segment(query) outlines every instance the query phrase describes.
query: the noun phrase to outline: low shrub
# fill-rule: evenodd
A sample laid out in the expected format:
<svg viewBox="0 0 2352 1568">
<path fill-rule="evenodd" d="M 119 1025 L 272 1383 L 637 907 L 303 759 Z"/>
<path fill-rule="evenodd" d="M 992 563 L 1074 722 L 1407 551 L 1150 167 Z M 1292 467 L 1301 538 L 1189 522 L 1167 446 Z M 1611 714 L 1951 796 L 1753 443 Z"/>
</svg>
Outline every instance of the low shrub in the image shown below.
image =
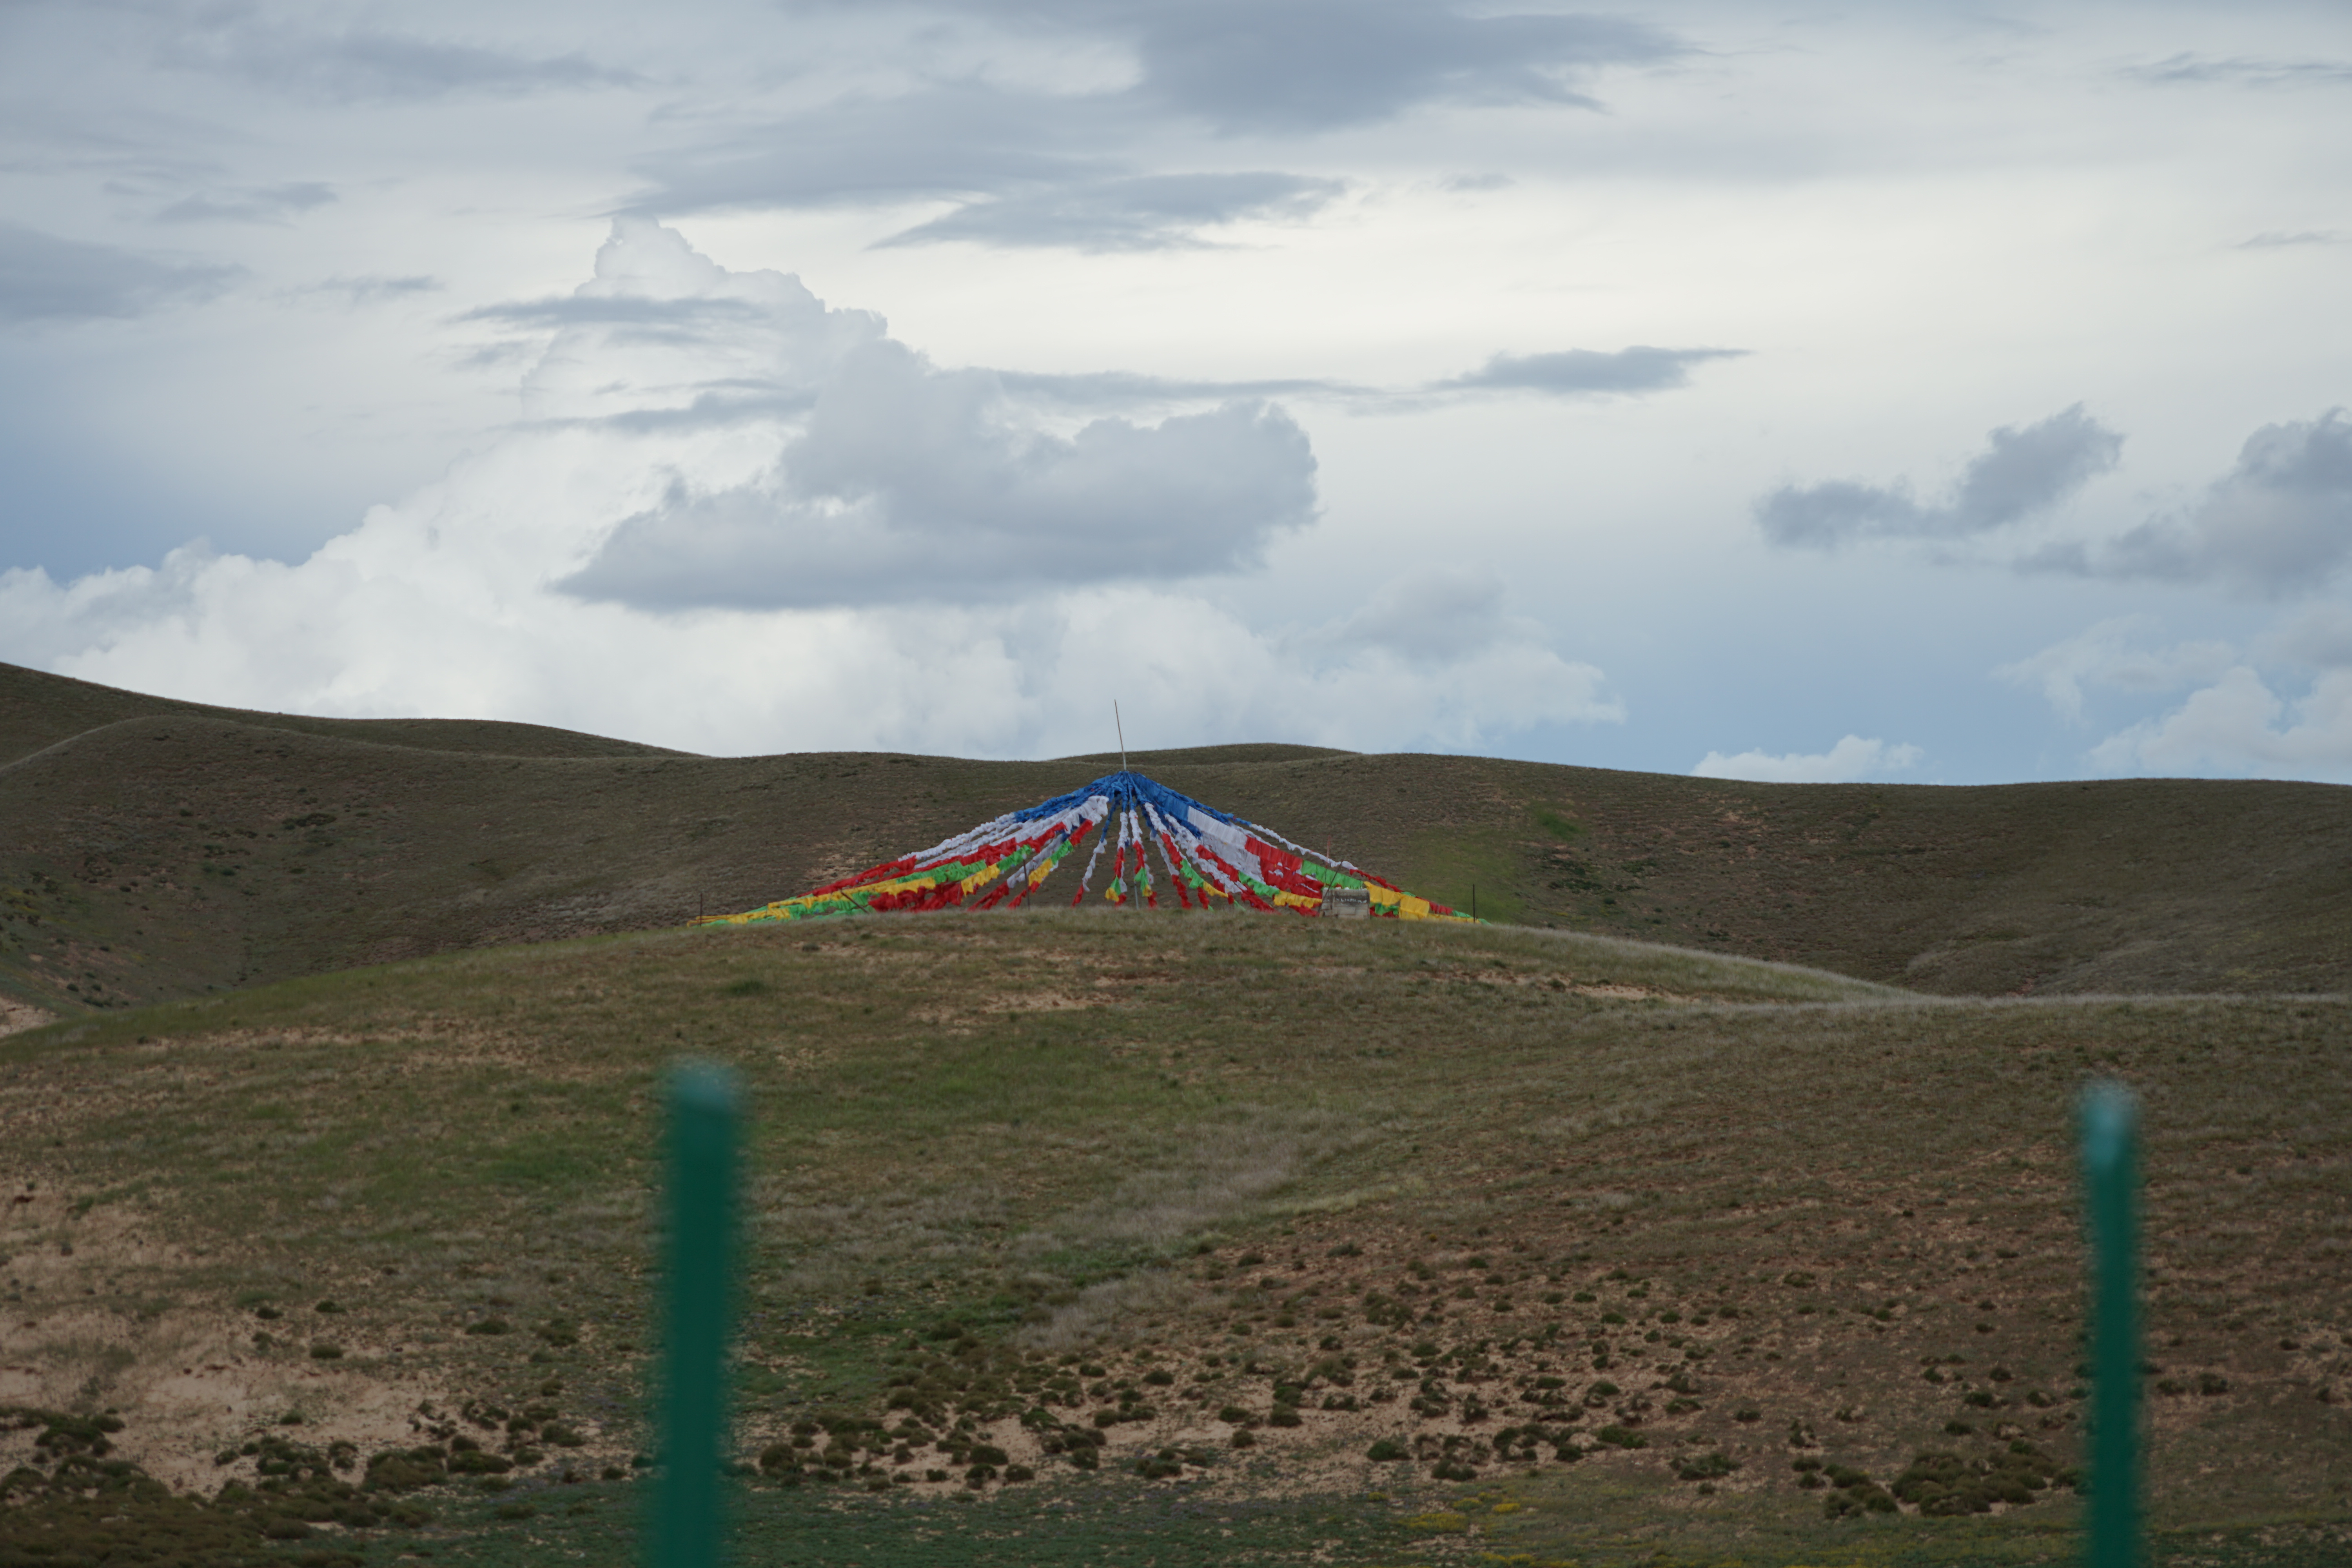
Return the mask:
<svg viewBox="0 0 2352 1568">
<path fill-rule="evenodd" d="M 1690 1481 L 1712 1480 L 1733 1473 L 1740 1467 L 1726 1454 L 1718 1450 L 1685 1458 L 1678 1467 L 1676 1472 L 1678 1479 Z"/>
</svg>

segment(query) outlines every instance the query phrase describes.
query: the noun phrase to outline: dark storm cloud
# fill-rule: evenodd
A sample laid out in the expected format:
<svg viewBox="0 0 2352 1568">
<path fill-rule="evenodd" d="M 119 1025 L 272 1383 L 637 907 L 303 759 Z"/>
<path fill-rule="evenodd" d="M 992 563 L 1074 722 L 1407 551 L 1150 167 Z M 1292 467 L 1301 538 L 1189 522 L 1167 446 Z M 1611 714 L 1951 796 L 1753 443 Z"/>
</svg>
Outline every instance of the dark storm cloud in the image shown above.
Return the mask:
<svg viewBox="0 0 2352 1568">
<path fill-rule="evenodd" d="M 1301 218 L 1311 215 L 1344 191 L 1341 182 L 1275 173 L 1232 173 L 1149 175 L 1063 184 L 971 204 L 881 242 L 889 247 L 961 240 L 1004 247 L 1060 247 L 1092 252 L 1201 247 L 1195 230 L 1246 218 Z"/>
<path fill-rule="evenodd" d="M 1939 505 L 1923 505 L 1913 499 L 1906 485 L 1875 486 L 1851 480 L 1781 488 L 1757 502 L 1757 518 L 1768 539 L 1779 545 L 1831 548 L 1867 538 L 1957 538 L 1990 531 L 2051 508 L 2117 464 L 2124 437 L 2094 421 L 2079 404 L 2033 425 L 1990 431 L 1986 450 L 1971 459 L 1948 500 Z"/>
<path fill-rule="evenodd" d="M 2319 587 L 2352 559 L 2352 425 L 2340 408 L 2313 420 L 2266 426 L 2247 438 L 2233 467 L 2187 511 L 2150 521 L 2100 547 L 2048 552 L 2030 561 L 2032 566 L 2095 576 L 2216 585 L 2260 596 L 2277 597 Z"/>
<path fill-rule="evenodd" d="M 270 186 L 191 194 L 162 208 L 155 216 L 163 222 L 227 222 L 275 224 L 339 199 L 331 186 L 317 182 L 297 182 Z"/>
<path fill-rule="evenodd" d="M 152 259 L 112 247 L 62 238 L 0 218 L 0 322 L 22 323 L 136 317 L 174 302 L 212 297 L 237 276 L 236 268 Z"/>
<path fill-rule="evenodd" d="M 1565 395 L 1635 395 L 1686 386 L 1691 367 L 1710 360 L 1742 356 L 1746 351 L 1708 349 L 1675 350 L 1638 345 L 1613 352 L 1571 350 L 1525 355 L 1496 354 L 1482 368 L 1433 385 L 1433 391 L 1477 390 L 1521 390 Z"/>
<path fill-rule="evenodd" d="M 643 79 L 635 73 L 599 66 L 576 52 L 556 57 L 539 57 L 366 26 L 329 31 L 278 25 L 228 8 L 191 20 L 163 38 L 159 50 L 163 64 L 216 74 L 268 89 L 331 101 L 427 100 L 462 94 L 513 95 L 548 89 L 635 85 Z"/>
</svg>

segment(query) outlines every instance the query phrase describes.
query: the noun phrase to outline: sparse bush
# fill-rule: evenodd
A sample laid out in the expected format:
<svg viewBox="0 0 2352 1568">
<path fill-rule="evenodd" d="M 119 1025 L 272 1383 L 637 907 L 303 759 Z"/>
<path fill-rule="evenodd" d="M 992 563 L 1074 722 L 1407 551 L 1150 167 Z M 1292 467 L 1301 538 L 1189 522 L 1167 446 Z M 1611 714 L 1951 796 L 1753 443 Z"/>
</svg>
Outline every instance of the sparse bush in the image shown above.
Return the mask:
<svg viewBox="0 0 2352 1568">
<path fill-rule="evenodd" d="M 502 1475 L 513 1468 L 512 1460 L 473 1447 L 452 1452 L 447 1464 L 450 1473 L 460 1475 L 493 1476 Z"/>
<path fill-rule="evenodd" d="M 1676 1474 L 1679 1479 L 1690 1481 L 1714 1480 L 1732 1473 L 1740 1467 L 1727 1455 L 1718 1450 L 1687 1458 L 1677 1467 Z"/>
</svg>

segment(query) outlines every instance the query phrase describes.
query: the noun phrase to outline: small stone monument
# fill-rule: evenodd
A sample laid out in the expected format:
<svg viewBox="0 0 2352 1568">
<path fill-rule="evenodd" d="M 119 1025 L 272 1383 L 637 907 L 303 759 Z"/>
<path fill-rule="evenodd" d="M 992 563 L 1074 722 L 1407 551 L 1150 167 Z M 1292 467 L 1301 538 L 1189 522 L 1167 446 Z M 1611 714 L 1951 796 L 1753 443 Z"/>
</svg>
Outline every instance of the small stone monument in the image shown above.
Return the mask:
<svg viewBox="0 0 2352 1568">
<path fill-rule="evenodd" d="M 1360 887 L 1334 887 L 1326 888 L 1321 902 L 1320 913 L 1324 918 L 1365 919 L 1370 915 L 1370 902 L 1368 889 Z"/>
</svg>

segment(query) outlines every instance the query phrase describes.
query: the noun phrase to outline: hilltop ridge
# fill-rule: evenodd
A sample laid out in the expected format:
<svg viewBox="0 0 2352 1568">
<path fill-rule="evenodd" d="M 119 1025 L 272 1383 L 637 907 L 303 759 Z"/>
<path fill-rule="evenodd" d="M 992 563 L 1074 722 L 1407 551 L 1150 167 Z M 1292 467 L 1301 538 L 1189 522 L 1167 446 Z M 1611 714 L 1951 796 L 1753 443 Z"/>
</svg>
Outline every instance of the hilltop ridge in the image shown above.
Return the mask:
<svg viewBox="0 0 2352 1568">
<path fill-rule="evenodd" d="M 460 948 L 665 926 L 786 896 L 1086 782 L 1117 764 L 1116 753 L 997 763 L 859 752 L 714 759 L 531 725 L 478 721 L 312 719 L 193 705 L 0 665 L 0 993 L 59 1012 L 113 1007 Z M 1129 763 L 1170 785 L 1496 921 L 1612 934 L 1819 967 L 1942 994 L 2341 990 L 2352 957 L 2352 789 L 2294 783 L 2137 780 L 1979 786 L 1762 784 L 1521 762 L 1255 743 L 1130 753 Z"/>
</svg>

